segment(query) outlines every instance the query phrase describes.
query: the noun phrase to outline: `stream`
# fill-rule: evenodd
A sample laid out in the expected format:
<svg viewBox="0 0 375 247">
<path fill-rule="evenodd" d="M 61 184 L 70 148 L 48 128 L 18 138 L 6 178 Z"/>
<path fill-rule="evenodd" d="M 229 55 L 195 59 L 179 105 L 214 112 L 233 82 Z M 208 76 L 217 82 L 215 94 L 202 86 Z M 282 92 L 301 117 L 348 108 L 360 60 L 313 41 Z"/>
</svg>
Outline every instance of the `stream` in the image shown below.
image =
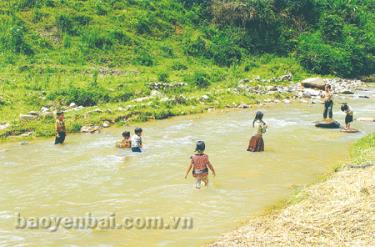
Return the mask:
<svg viewBox="0 0 375 247">
<path fill-rule="evenodd" d="M 335 165 L 343 163 L 349 159 L 350 147 L 356 140 L 375 130 L 375 123 L 355 121 L 352 126 L 362 132 L 354 134 L 343 133 L 338 130 L 321 129 L 315 128 L 312 122 L 321 119 L 323 106 L 319 104 L 294 103 L 257 106 L 249 109 L 233 110 L 220 110 L 207 113 L 139 124 L 144 130 L 145 153 L 135 154 L 115 148 L 115 142 L 121 139 L 122 128 L 106 128 L 99 134 L 72 134 L 67 136 L 66 145 L 53 146 L 53 139 L 38 139 L 24 146 L 17 143 L 0 143 L 0 246 L 191 246 L 198 246 L 218 238 L 221 234 L 233 230 L 250 217 L 292 195 L 295 189 L 317 181 L 320 176 L 330 171 Z M 89 213 L 98 217 L 105 217 L 115 213 L 118 221 L 125 217 L 161 217 L 166 221 L 176 217 L 191 217 L 193 224 L 191 229 L 58 229 L 55 233 L 45 229 L 16 229 L 16 213 L 26 217 L 82 217 Z M 185 181 L 184 174 L 197 140 L 205 140 L 206 151 L 217 172 L 215 179 L 210 173 L 210 187 L 197 190 L 193 188 L 194 180 L 191 175 Z M 339 110 L 340 102 L 348 102 L 354 111 L 355 117 L 375 117 L 375 90 L 358 91 L 355 95 L 335 98 L 334 117 L 343 124 L 345 115 Z M 256 131 L 250 125 L 257 109 L 264 111 L 269 130 L 265 135 L 265 153 L 250 153 L 245 151 L 250 137 Z M 370 95 L 369 99 L 361 98 L 357 95 Z M 134 126 L 127 128 L 133 132 Z"/>
</svg>

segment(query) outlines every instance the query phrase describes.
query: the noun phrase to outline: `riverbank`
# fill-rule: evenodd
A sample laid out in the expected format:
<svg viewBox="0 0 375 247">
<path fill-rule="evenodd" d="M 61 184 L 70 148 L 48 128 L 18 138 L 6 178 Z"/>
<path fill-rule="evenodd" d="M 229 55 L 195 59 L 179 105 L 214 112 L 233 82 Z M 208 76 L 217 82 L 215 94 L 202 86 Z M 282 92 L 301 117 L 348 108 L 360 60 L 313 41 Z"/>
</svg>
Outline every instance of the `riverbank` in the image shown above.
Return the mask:
<svg viewBox="0 0 375 247">
<path fill-rule="evenodd" d="M 35 137 L 49 137 L 54 135 L 54 115 L 57 110 L 65 111 L 67 129 L 69 133 L 76 133 L 80 132 L 89 133 L 99 132 L 101 128 L 107 128 L 113 125 L 124 126 L 134 123 L 168 118 L 169 117 L 200 113 L 214 109 L 233 108 L 250 108 L 257 105 L 278 103 L 287 104 L 298 102 L 310 104 L 317 104 L 322 103 L 320 99 L 321 86 L 327 83 L 332 85 L 335 93 L 342 98 L 353 94 L 356 89 L 366 87 L 360 80 L 348 80 L 336 78 L 327 79 L 311 78 L 306 83 L 294 80 L 293 74 L 290 73 L 276 77 L 265 79 L 260 77 L 250 78 L 244 78 L 228 84 L 218 84 L 205 89 L 193 88 L 184 82 L 170 83 L 157 82 L 148 84 L 145 93 L 140 97 L 123 102 L 102 104 L 94 106 L 83 106 L 71 101 L 69 105 L 46 104 L 39 109 L 35 108 L 27 112 L 18 112 L 15 108 L 10 115 L 9 110 L 4 110 L 0 127 L 0 141 L 31 139 Z"/>
<path fill-rule="evenodd" d="M 375 215 L 374 211 L 375 203 L 375 134 L 371 134 L 357 142 L 352 149 L 352 162 L 339 169 L 325 181 L 307 188 L 300 192 L 297 197 L 304 198 L 299 203 L 292 204 L 281 210 L 277 210 L 267 215 L 250 220 L 247 224 L 232 232 L 225 235 L 218 241 L 209 245 L 210 247 L 233 246 L 375 246 Z"/>
</svg>

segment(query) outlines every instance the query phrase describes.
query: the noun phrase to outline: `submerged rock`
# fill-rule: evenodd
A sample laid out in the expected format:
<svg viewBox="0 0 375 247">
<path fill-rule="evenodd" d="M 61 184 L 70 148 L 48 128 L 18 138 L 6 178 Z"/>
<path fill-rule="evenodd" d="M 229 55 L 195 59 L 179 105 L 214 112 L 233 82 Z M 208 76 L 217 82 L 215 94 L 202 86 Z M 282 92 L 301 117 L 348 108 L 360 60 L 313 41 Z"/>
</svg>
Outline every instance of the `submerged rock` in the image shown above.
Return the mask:
<svg viewBox="0 0 375 247">
<path fill-rule="evenodd" d="M 83 133 L 95 133 L 100 132 L 100 127 L 95 125 L 92 125 L 88 126 L 82 126 L 80 132 Z"/>
<path fill-rule="evenodd" d="M 375 122 L 375 118 L 369 117 L 362 117 L 355 119 L 358 121 L 372 122 Z"/>
</svg>

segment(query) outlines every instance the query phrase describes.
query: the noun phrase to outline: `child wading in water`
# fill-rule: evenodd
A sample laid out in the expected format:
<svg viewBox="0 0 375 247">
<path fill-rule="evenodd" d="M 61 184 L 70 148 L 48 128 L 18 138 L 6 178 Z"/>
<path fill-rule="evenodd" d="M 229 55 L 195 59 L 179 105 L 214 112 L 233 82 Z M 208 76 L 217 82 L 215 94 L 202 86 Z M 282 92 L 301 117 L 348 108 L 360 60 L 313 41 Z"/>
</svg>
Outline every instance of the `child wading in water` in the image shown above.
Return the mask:
<svg viewBox="0 0 375 247">
<path fill-rule="evenodd" d="M 142 132 L 143 132 L 142 128 L 136 128 L 135 130 L 135 134 L 132 138 L 131 142 L 131 146 L 132 152 L 142 152 L 142 150 L 141 148 L 143 147 L 142 140 Z"/>
<path fill-rule="evenodd" d="M 130 132 L 128 131 L 126 131 L 122 133 L 123 140 L 122 140 L 116 144 L 117 147 L 122 148 L 131 148 L 131 141 Z"/>
<path fill-rule="evenodd" d="M 265 132 L 266 134 L 267 127 L 266 123 L 263 121 L 263 117 L 264 115 L 262 112 L 258 111 L 253 121 L 253 128 L 254 126 L 257 130 L 256 134 L 250 139 L 249 144 L 247 151 L 254 152 L 260 152 L 264 151 L 264 142 L 262 137 Z"/>
<path fill-rule="evenodd" d="M 351 122 L 353 122 L 353 112 L 351 108 L 347 103 L 343 103 L 341 107 L 341 110 L 346 113 L 345 122 L 346 126 L 345 129 L 347 130 L 351 129 Z"/>
<path fill-rule="evenodd" d="M 55 127 L 56 131 L 55 144 L 63 144 L 65 140 L 66 134 L 65 124 L 64 119 L 64 113 L 62 112 L 57 112 L 56 115 L 57 116 L 56 119 Z"/>
<path fill-rule="evenodd" d="M 331 90 L 331 85 L 327 84 L 325 85 L 324 100 L 324 109 L 323 118 L 326 120 L 331 120 L 333 117 L 333 102 L 332 97 L 333 99 L 333 94 Z M 327 117 L 328 115 L 328 119 Z"/>
<path fill-rule="evenodd" d="M 191 162 L 189 165 L 185 175 L 185 179 L 186 179 L 191 169 L 192 169 L 192 175 L 196 178 L 195 187 L 198 189 L 202 188 L 201 187 L 201 181 L 203 181 L 207 187 L 208 183 L 208 170 L 209 168 L 212 172 L 213 176 L 217 176 L 216 175 L 214 168 L 210 162 L 208 158 L 208 155 L 204 154 L 205 148 L 205 143 L 202 141 L 198 141 L 196 145 L 196 150 L 194 151 L 198 152 L 192 156 L 191 157 Z"/>
</svg>

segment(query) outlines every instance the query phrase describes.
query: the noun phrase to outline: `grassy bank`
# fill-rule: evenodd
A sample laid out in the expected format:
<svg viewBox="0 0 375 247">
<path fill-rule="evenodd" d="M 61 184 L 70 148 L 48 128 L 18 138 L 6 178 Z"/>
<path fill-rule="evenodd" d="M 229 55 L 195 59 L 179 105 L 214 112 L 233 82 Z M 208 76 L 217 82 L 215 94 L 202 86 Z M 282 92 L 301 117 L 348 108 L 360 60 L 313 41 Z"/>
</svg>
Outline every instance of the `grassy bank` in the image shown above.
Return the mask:
<svg viewBox="0 0 375 247">
<path fill-rule="evenodd" d="M 3 103 L 0 108 L 0 122 L 8 122 L 11 126 L 0 131 L 0 135 L 2 139 L 28 132 L 32 132 L 32 136 L 54 136 L 54 119 L 52 115 L 41 116 L 37 120 L 25 121 L 20 120 L 20 114 L 26 114 L 31 111 L 39 111 L 43 107 L 47 107 L 49 111 L 66 110 L 66 119 L 68 132 L 78 132 L 82 126 L 93 124 L 100 125 L 107 120 L 114 124 L 125 125 L 131 122 L 146 121 L 150 119 L 162 119 L 168 117 L 202 112 L 210 108 L 237 107 L 238 104 L 255 104 L 265 98 L 277 98 L 282 99 L 291 95 L 287 94 L 261 95 L 232 90 L 238 86 L 241 79 L 248 78 L 250 82 L 244 84 L 262 87 L 270 85 L 289 85 L 309 75 L 294 59 L 269 56 L 262 56 L 253 61 L 252 67 L 250 71 L 247 63 L 233 67 L 229 69 L 213 66 L 209 68 L 184 62 L 186 69 L 182 71 L 175 71 L 164 78 L 160 78 L 165 68 L 174 65 L 175 61 L 151 68 L 135 67 L 127 67 L 114 69 L 101 67 L 95 68 L 86 67 L 74 68 L 67 66 L 56 67 L 46 66 L 9 67 L 0 71 Z M 152 82 L 160 82 L 166 85 L 172 85 L 181 81 L 185 82 L 184 86 L 161 89 L 157 91 L 149 87 Z M 290 71 L 293 75 L 293 81 L 270 82 L 266 80 L 283 75 Z M 81 109 L 71 109 L 67 106 L 73 102 L 80 106 L 85 106 Z M 255 81 L 255 77 L 265 81 Z"/>
<path fill-rule="evenodd" d="M 321 182 L 302 190 L 286 203 L 284 208 L 279 207 L 265 215 L 251 220 L 239 229 L 224 236 L 218 241 L 208 246 L 292 246 L 373 246 L 375 242 L 373 235 L 375 227 L 374 221 L 375 215 L 373 210 L 375 198 L 375 132 L 356 142 L 352 148 L 352 162 L 339 169 L 332 175 Z"/>
</svg>

